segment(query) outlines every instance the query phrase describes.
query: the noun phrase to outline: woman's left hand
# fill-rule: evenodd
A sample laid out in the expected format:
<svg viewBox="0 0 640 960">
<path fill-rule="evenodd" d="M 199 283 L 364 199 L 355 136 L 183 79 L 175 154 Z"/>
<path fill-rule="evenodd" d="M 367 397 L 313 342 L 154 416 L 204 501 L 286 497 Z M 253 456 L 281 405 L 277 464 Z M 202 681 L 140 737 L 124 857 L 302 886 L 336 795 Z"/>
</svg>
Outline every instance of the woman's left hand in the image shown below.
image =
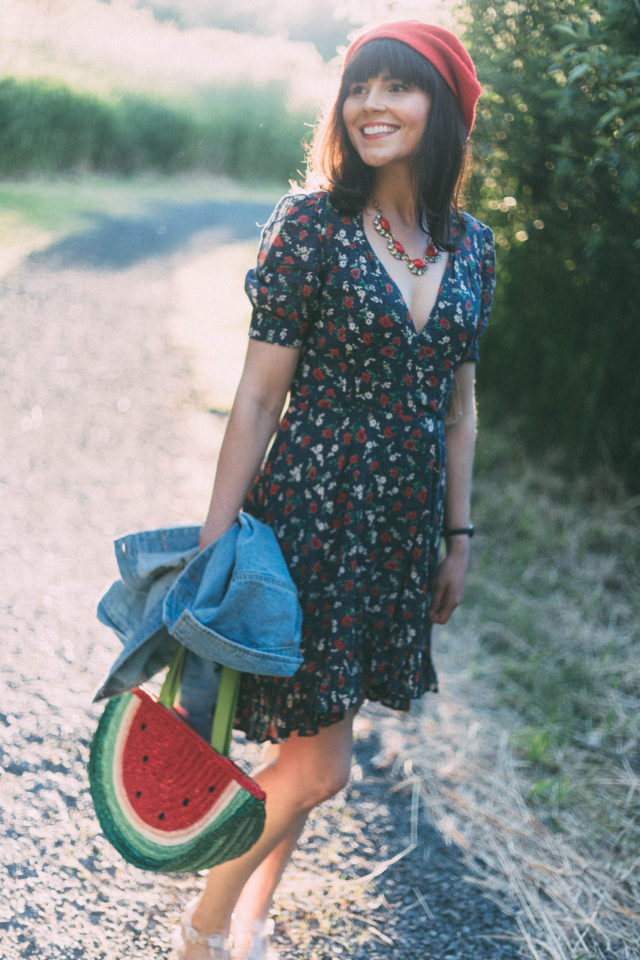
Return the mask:
<svg viewBox="0 0 640 960">
<path fill-rule="evenodd" d="M 432 601 L 429 612 L 429 617 L 432 623 L 445 624 L 455 609 L 462 601 L 464 589 L 464 584 L 469 558 L 469 541 L 467 536 L 455 538 L 455 543 L 448 547 L 447 554 L 439 567 L 435 583 Z"/>
</svg>

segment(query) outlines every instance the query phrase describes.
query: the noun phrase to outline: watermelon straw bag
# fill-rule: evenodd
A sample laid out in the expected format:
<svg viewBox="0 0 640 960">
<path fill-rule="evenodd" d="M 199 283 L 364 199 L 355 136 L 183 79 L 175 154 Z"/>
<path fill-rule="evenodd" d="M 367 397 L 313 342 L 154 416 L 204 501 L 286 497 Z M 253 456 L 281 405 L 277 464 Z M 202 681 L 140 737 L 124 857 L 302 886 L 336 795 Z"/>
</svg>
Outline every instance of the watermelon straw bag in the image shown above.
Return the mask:
<svg viewBox="0 0 640 960">
<path fill-rule="evenodd" d="M 88 768 L 91 794 L 99 822 L 108 840 L 127 861 L 142 869 L 160 872 L 196 872 L 242 855 L 255 843 L 263 831 L 265 816 L 265 793 L 228 758 L 240 676 L 238 671 L 223 665 L 210 745 L 198 735 L 171 710 L 178 695 L 186 648 L 179 646 L 157 699 L 142 687 L 109 700 L 92 741 Z"/>
</svg>

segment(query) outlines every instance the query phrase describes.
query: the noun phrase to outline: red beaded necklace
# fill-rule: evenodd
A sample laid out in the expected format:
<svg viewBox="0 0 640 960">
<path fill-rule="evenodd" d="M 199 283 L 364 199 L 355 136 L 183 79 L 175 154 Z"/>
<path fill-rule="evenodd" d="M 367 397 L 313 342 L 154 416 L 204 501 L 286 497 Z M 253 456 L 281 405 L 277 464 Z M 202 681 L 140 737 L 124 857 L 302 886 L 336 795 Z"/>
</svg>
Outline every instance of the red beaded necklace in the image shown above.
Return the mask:
<svg viewBox="0 0 640 960">
<path fill-rule="evenodd" d="M 437 262 L 439 258 L 439 252 L 435 245 L 429 240 L 423 258 L 411 258 L 407 253 L 402 243 L 396 239 L 391 229 L 389 222 L 384 216 L 375 199 L 373 203 L 377 211 L 373 223 L 376 230 L 387 242 L 387 248 L 395 259 L 405 261 L 409 270 L 417 276 L 422 276 L 426 271 L 429 265 Z"/>
</svg>

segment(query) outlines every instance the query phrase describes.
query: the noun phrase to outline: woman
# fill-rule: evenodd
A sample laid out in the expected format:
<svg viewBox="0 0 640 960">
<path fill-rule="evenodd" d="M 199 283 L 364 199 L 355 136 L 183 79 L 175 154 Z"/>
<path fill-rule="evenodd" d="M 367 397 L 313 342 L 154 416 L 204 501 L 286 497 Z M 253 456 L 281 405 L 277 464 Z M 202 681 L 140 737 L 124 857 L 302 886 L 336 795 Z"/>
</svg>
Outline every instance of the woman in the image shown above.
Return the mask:
<svg viewBox="0 0 640 960">
<path fill-rule="evenodd" d="M 313 173 L 323 179 L 326 189 L 289 195 L 280 202 L 263 233 L 257 268 L 246 277 L 253 315 L 246 362 L 220 454 L 210 507 L 202 533 L 203 547 L 229 528 L 242 506 L 273 527 L 297 586 L 303 611 L 303 665 L 291 679 L 244 676 L 237 724 L 251 739 L 272 741 L 263 766 L 254 776 L 267 792 L 267 823 L 260 841 L 242 857 L 214 868 L 200 898 L 189 906 L 178 932 L 178 948 L 184 960 L 267 960 L 267 915 L 275 889 L 311 809 L 345 785 L 350 769 L 353 718 L 365 697 L 403 711 L 426 690 L 437 689 L 430 654 L 430 625 L 445 623 L 462 597 L 470 540 L 469 503 L 475 429 L 474 374 L 478 338 L 487 321 L 493 286 L 493 244 L 490 230 L 458 209 L 456 198 L 480 88 L 469 55 L 450 32 L 415 21 L 385 24 L 358 37 L 348 49 L 337 102 L 316 138 Z M 445 412 L 455 394 L 459 411 L 453 422 L 445 427 Z M 447 551 L 438 567 L 439 540 L 444 523 Z"/>
</svg>

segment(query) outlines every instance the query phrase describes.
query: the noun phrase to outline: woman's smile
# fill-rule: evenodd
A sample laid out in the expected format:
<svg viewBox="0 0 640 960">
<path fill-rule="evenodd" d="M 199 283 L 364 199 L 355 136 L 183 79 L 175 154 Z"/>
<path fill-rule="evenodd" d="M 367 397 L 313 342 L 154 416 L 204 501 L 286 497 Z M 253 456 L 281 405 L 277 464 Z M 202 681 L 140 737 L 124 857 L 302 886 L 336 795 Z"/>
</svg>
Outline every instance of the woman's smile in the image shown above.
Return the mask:
<svg viewBox="0 0 640 960">
<path fill-rule="evenodd" d="M 385 136 L 396 132 L 399 128 L 396 126 L 388 124 L 374 123 L 366 124 L 361 127 L 361 131 L 364 137 L 371 138 Z"/>
</svg>

